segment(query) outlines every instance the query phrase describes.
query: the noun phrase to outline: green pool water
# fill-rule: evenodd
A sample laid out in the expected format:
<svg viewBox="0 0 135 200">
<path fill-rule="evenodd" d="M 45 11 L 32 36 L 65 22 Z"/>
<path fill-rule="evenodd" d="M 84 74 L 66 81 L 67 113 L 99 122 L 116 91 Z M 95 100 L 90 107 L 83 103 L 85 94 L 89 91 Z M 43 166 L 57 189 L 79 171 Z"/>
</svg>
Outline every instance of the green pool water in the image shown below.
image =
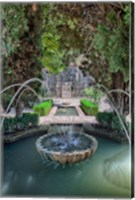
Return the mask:
<svg viewBox="0 0 135 200">
<path fill-rule="evenodd" d="M 75 108 L 76 107 L 59 107 L 57 110 L 55 115 L 58 116 L 78 116 L 78 114 Z"/>
<path fill-rule="evenodd" d="M 97 198 L 110 197 L 110 198 L 117 197 L 130 197 L 131 186 L 130 183 L 131 176 L 130 169 L 131 164 L 129 146 L 126 144 L 121 144 L 108 140 L 97 137 L 98 144 L 98 148 L 94 155 L 87 160 L 75 165 L 70 166 L 68 165 L 64 167 L 60 166 L 55 169 L 54 170 L 54 166 L 48 166 L 45 164 L 36 150 L 35 145 L 35 141 L 40 136 L 28 137 L 30 138 L 23 139 L 14 143 L 4 145 L 3 152 L 3 163 L 2 192 L 2 196 L 26 196 L 67 197 L 81 197 L 79 198 L 88 197 L 93 197 Z"/>
</svg>

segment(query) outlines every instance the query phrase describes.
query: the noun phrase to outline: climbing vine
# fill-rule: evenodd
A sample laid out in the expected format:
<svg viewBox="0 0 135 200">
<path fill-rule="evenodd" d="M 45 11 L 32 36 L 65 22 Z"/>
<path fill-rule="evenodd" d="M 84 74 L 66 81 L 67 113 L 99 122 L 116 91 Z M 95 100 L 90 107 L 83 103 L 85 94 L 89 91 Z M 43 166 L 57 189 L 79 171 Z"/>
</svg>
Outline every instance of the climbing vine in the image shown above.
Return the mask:
<svg viewBox="0 0 135 200">
<path fill-rule="evenodd" d="M 131 7 L 131 3 L 103 3 L 93 4 L 89 2 L 75 3 L 77 2 L 67 2 L 63 3 L 52 3 L 38 4 L 34 3 L 30 4 L 16 4 L 18 3 L 10 4 L 4 3 L 2 6 L 2 22 L 3 26 L 2 31 L 2 37 L 3 41 L 2 46 L 3 57 L 4 87 L 13 83 L 19 82 L 23 82 L 29 78 L 41 76 L 41 72 L 43 67 L 47 68 L 50 72 L 57 73 L 61 71 L 67 66 L 69 61 L 75 60 L 82 71 L 86 74 L 90 74 L 95 77 L 96 82 L 101 83 L 110 88 L 120 88 L 124 90 L 128 88 L 128 83 L 129 75 L 128 71 L 129 67 L 129 31 Z M 39 86 L 35 86 L 36 90 Z"/>
<path fill-rule="evenodd" d="M 55 4 L 47 3 L 49 4 L 45 4 L 42 8 L 43 12 L 43 20 L 44 18 L 43 25 L 43 31 L 40 38 L 41 55 L 40 59 L 39 59 L 43 67 L 47 68 L 50 72 L 55 72 L 55 73 L 59 72 L 64 69 L 65 65 L 64 63 L 66 59 L 71 41 L 70 40 L 71 36 L 71 32 L 74 32 L 77 22 L 76 18 L 70 19 L 72 18 L 68 16 L 62 12 L 59 12 L 59 4 Z M 67 38 L 69 34 L 70 38 Z M 69 55 L 72 52 L 70 51 Z"/>
<path fill-rule="evenodd" d="M 108 15 L 108 17 L 109 25 L 103 24 L 99 24 L 97 28 L 97 32 L 93 40 L 93 44 L 95 48 L 99 53 L 101 56 L 101 60 L 106 60 L 110 68 L 111 72 L 115 73 L 120 71 L 123 75 L 124 77 L 124 81 L 127 82 L 129 78 L 129 31 L 130 17 L 129 13 L 130 9 L 130 5 L 127 5 L 123 8 L 122 13 L 123 11 L 121 18 L 120 16 L 118 21 L 116 13 L 111 11 Z"/>
<path fill-rule="evenodd" d="M 2 31 L 3 47 L 4 51 L 3 55 L 7 57 L 14 53 L 20 45 L 20 38 L 23 36 L 24 32 L 28 30 L 28 20 L 27 20 L 25 12 L 26 12 L 26 6 L 22 4 L 18 5 L 19 4 L 8 4 L 4 3 L 3 5 L 2 3 L 2 25 L 3 23 Z"/>
</svg>

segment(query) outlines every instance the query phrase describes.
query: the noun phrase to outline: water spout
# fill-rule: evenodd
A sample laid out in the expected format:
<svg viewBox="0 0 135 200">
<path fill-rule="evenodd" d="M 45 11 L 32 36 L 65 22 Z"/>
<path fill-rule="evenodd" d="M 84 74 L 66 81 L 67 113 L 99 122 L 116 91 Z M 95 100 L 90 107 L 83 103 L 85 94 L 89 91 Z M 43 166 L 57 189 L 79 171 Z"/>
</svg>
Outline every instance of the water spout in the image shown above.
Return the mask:
<svg viewBox="0 0 135 200">
<path fill-rule="evenodd" d="M 46 99 L 36 93 L 36 91 L 29 86 L 27 86 L 20 94 L 16 102 L 16 107 L 18 103 L 19 102 L 21 97 L 26 90 L 29 90 L 35 94 L 36 97 L 37 95 L 37 99 L 38 97 L 39 101 L 43 101 L 43 99 Z"/>
<path fill-rule="evenodd" d="M 32 83 L 30 82 L 35 82 L 36 81 L 42 84 L 43 82 L 41 79 L 37 78 L 32 78 L 26 81 L 22 84 L 21 85 L 19 89 L 17 91 L 12 98 L 6 110 L 6 114 L 7 113 L 11 106 L 13 102 L 22 89 L 23 88 L 27 86 L 27 84 Z M 10 86 L 9 86 L 0 92 L 0 94 L 12 87 L 14 87 L 18 85 L 19 85 L 21 84 L 14 84 Z M 5 117 L 6 116 L 4 116 L 1 121 L 0 128 L 1 131 L 3 124 Z"/>
<path fill-rule="evenodd" d="M 105 92 L 107 95 L 108 99 L 114 110 L 117 115 L 120 122 L 124 130 L 126 136 L 129 142 L 129 144 L 131 144 L 131 140 L 129 136 L 128 131 L 126 128 L 125 124 L 123 122 L 123 120 L 122 120 L 120 115 L 116 107 L 111 99 L 111 98 L 108 94 L 112 92 L 115 92 L 115 90 L 114 89 L 109 91 L 105 86 L 101 84 L 97 84 L 97 87 L 102 88 L 103 88 Z M 120 89 L 116 89 L 116 92 L 123 92 L 125 94 L 129 96 L 127 97 L 130 97 L 129 93 L 126 92 Z"/>
</svg>

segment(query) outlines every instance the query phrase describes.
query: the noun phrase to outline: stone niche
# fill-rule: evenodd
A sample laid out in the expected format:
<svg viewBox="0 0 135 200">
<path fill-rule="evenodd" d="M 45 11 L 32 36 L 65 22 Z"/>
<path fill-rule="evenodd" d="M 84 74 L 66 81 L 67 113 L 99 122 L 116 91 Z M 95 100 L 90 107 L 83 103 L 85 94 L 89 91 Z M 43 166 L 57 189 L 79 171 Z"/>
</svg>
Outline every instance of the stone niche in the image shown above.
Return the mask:
<svg viewBox="0 0 135 200">
<path fill-rule="evenodd" d="M 75 67 L 71 66 L 73 67 L 68 67 L 62 72 L 59 75 L 53 74 L 48 73 L 45 68 L 42 70 L 42 74 L 44 82 L 42 89 L 43 88 L 46 92 L 49 88 L 49 91 L 51 91 L 51 95 L 54 96 L 58 97 L 67 98 L 75 97 L 79 96 L 82 90 L 94 84 L 95 83 L 95 79 L 91 76 L 90 75 L 84 76 L 82 72 L 78 67 L 74 66 Z"/>
</svg>

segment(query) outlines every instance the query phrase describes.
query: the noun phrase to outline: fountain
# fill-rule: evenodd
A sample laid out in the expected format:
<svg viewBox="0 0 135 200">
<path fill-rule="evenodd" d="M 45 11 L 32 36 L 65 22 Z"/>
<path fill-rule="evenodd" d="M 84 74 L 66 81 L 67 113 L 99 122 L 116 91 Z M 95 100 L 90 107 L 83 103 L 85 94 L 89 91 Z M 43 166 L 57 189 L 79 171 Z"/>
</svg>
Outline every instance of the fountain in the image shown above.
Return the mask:
<svg viewBox="0 0 135 200">
<path fill-rule="evenodd" d="M 37 140 L 36 143 L 36 147 L 41 156 L 47 159 L 48 160 L 55 161 L 61 164 L 72 163 L 74 163 L 79 162 L 88 158 L 96 151 L 97 147 L 97 142 L 95 138 L 84 133 L 80 133 L 80 131 L 75 132 L 70 130 L 70 131 L 67 130 L 63 132 L 65 133 L 57 133 L 57 131 L 54 132 L 56 133 L 44 135 Z M 32 91 L 37 97 L 39 95 L 29 86 L 28 85 L 29 83 L 37 81 L 43 84 L 42 80 L 37 78 L 33 78 L 26 81 L 22 84 L 17 84 L 21 86 L 20 87 L 16 93 L 15 93 L 10 102 L 6 111 L 6 114 L 14 100 L 24 87 L 26 89 L 18 96 L 18 102 L 21 96 L 25 90 L 28 89 Z M 120 121 L 124 128 L 125 133 L 130 143 L 130 139 L 128 135 L 127 131 L 123 123 L 117 110 L 111 101 L 113 107 L 117 114 L 120 120 Z M 11 87 L 13 87 L 16 85 L 11 85 L 0 92 L 2 93 L 7 90 Z M 2 118 L 0 128 L 2 128 L 3 122 L 5 118 L 5 117 Z M 47 91 L 48 89 L 50 94 L 50 91 L 46 85 Z M 40 100 L 43 97 L 39 97 Z M 110 92 L 114 92 L 113 90 Z"/>
<path fill-rule="evenodd" d="M 32 137 L 22 141 L 10 145 L 5 145 L 4 150 L 4 164 L 5 162 L 4 171 L 5 171 L 2 186 L 2 195 L 17 195 L 17 193 L 24 196 L 24 191 L 28 191 L 28 195 L 48 195 L 52 196 L 52 191 L 59 196 L 64 195 L 74 195 L 76 194 L 83 197 L 87 195 L 98 197 L 94 195 L 107 196 L 118 195 L 123 197 L 129 197 L 131 187 L 130 182 L 131 178 L 130 169 L 127 164 L 131 162 L 129 158 L 129 152 L 122 151 L 125 146 L 129 148 L 128 144 L 120 145 L 112 141 L 102 139 L 98 137 L 98 141 L 95 138 L 85 133 L 83 126 L 79 126 L 75 127 L 71 125 L 70 127 L 66 124 L 62 124 L 62 128 L 59 129 L 60 125 L 54 127 L 50 126 L 47 134 L 40 137 L 32 138 Z M 15 98 L 18 97 L 17 104 L 24 91 L 28 89 L 36 95 L 41 102 L 43 97 L 38 95 L 28 84 L 35 81 L 39 82 L 43 84 L 42 80 L 35 78 L 33 78 L 22 84 L 16 84 L 20 87 L 13 97 L 6 110 L 7 113 Z M 36 141 L 36 148 L 43 159 L 45 166 L 41 161 L 36 151 L 33 151 L 33 146 Z M 13 85 L 2 90 L 0 94 L 14 86 Z M 24 159 L 20 159 L 19 156 L 23 151 Z M 0 126 L 2 128 L 3 123 L 5 116 L 2 119 Z M 95 153 L 94 159 L 90 160 L 88 159 Z M 96 153 L 99 141 L 100 145 Z M 53 170 L 59 166 L 60 166 L 57 170 Z M 20 184 L 20 176 L 21 178 L 21 187 Z M 120 148 L 122 152 L 118 152 Z M 86 160 L 88 162 L 80 162 Z M 51 169 L 50 165 L 54 165 Z M 32 174 L 28 174 L 30 170 Z M 83 182 L 84 187 L 81 186 Z M 72 167 L 69 168 L 71 163 Z M 29 154 L 27 151 L 29 148 Z M 23 168 L 25 170 L 19 170 Z M 61 169 L 65 167 L 65 170 Z M 71 188 L 75 187 L 74 190 Z M 113 90 L 109 92 L 114 92 Z M 116 108 L 116 113 L 118 113 Z"/>
<path fill-rule="evenodd" d="M 72 131 L 72 125 L 71 128 L 67 131 L 66 129 L 64 133 L 53 133 L 45 135 L 42 136 L 38 138 L 36 142 L 36 146 L 37 150 L 42 157 L 43 158 L 47 159 L 45 160 L 55 161 L 61 164 L 71 164 L 79 162 L 88 158 L 94 154 L 98 146 L 97 141 L 93 136 L 88 135 L 84 133 L 77 133 Z"/>
</svg>

